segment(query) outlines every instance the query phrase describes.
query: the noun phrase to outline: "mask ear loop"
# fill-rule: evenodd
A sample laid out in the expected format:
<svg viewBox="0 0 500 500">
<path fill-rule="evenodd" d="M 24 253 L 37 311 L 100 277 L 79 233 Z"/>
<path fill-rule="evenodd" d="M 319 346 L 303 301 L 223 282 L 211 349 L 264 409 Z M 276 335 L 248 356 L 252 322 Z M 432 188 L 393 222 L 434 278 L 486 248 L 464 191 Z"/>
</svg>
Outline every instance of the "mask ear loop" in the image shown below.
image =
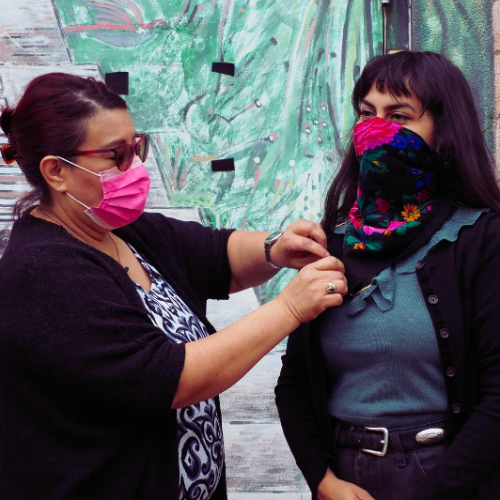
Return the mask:
<svg viewBox="0 0 500 500">
<path fill-rule="evenodd" d="M 57 156 L 57 158 L 78 168 L 94 175 L 98 177 L 102 177 L 102 174 L 97 173 L 93 172 L 70 161 L 59 156 Z M 77 199 L 68 192 L 66 192 L 66 195 L 70 197 L 73 200 L 88 210 L 90 210 L 90 207 L 89 207 Z"/>
<path fill-rule="evenodd" d="M 98 177 L 102 177 L 102 174 L 93 172 L 94 171 L 89 170 L 74 163 L 66 159 L 59 156 L 57 156 L 57 158 L 76 167 L 89 173 Z"/>
<path fill-rule="evenodd" d="M 90 210 L 90 207 L 89 207 L 82 202 L 77 199 L 68 192 L 66 192 L 66 195 L 70 197 L 73 200 L 88 210 Z"/>
</svg>

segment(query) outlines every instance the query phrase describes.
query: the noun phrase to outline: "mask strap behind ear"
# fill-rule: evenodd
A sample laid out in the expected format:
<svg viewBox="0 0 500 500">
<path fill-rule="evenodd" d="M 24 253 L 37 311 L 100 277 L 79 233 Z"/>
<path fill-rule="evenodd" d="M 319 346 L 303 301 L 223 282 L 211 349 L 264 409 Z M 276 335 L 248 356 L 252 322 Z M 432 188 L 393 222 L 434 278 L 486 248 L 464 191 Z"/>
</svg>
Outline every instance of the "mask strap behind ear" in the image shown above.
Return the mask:
<svg viewBox="0 0 500 500">
<path fill-rule="evenodd" d="M 68 160 L 62 157 L 58 156 L 57 157 L 57 158 L 78 168 L 89 173 L 98 177 L 101 177 L 102 175 L 103 174 L 96 173 L 83 167 L 79 166 L 79 165 Z"/>
<path fill-rule="evenodd" d="M 65 193 L 73 200 L 88 210 L 91 208 L 89 207 L 77 199 L 68 192 Z"/>
</svg>

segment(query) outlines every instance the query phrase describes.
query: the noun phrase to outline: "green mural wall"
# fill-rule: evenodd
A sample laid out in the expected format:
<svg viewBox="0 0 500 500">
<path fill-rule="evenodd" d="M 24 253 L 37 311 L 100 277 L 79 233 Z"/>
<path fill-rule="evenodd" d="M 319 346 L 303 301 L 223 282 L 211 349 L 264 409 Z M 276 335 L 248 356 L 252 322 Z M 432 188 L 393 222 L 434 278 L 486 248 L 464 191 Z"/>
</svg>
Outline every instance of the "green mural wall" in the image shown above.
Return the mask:
<svg viewBox="0 0 500 500">
<path fill-rule="evenodd" d="M 413 48 L 421 50 L 430 50 L 443 53 L 457 65 L 463 71 L 472 87 L 475 99 L 485 130 L 485 138 L 492 151 L 494 150 L 494 130 L 493 123 L 495 115 L 495 85 L 492 5 L 496 0 L 456 0 L 452 2 L 448 0 L 413 0 L 412 34 Z"/>
<path fill-rule="evenodd" d="M 173 206 L 203 206 L 215 226 L 273 230 L 297 218 L 320 220 L 325 189 L 338 166 L 338 160 L 353 120 L 350 108 L 350 94 L 355 80 L 366 61 L 382 51 L 382 8 L 379 0 L 319 0 L 299 1 L 277 0 L 243 1 L 227 0 L 197 1 L 171 0 L 164 2 L 153 0 L 54 0 L 72 58 L 77 63 L 98 62 L 103 72 L 129 71 L 131 85 L 128 103 L 137 129 L 155 135 L 157 159 Z M 235 172 L 213 173 L 209 159 L 234 158 Z M 235 66 L 235 77 L 211 72 L 213 61 L 233 62 Z M 284 271 L 280 277 L 260 290 L 260 298 L 264 300 L 290 278 Z"/>
</svg>

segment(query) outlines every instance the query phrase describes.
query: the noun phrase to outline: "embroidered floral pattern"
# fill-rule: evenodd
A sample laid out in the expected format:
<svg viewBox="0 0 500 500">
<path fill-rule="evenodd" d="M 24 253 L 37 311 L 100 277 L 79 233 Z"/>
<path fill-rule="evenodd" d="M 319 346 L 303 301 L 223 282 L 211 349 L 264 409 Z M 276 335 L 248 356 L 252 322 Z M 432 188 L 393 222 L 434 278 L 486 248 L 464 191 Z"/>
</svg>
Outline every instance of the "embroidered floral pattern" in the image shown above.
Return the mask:
<svg viewBox="0 0 500 500">
<path fill-rule="evenodd" d="M 429 189 L 423 189 L 422 191 L 418 192 L 415 199 L 416 199 L 417 203 L 422 203 L 426 201 L 430 198 L 430 193 Z"/>
<path fill-rule="evenodd" d="M 363 122 L 357 125 L 354 130 L 354 136 L 353 140 L 355 147 L 356 154 L 360 155 L 367 150 L 393 142 L 395 136 L 402 128 L 401 126 L 377 117 Z"/>
<path fill-rule="evenodd" d="M 383 213 L 387 212 L 390 208 L 390 204 L 388 200 L 381 198 L 377 198 L 375 201 L 376 206 L 377 210 L 381 213 Z"/>
<path fill-rule="evenodd" d="M 413 204 L 406 204 L 403 211 L 401 212 L 405 221 L 407 222 L 411 222 L 416 220 L 419 219 L 421 214 L 419 209 L 417 205 Z"/>
<path fill-rule="evenodd" d="M 407 245 L 423 227 L 431 215 L 435 181 L 435 166 L 439 159 L 422 138 L 410 130 L 388 121 L 376 117 L 360 123 L 354 127 L 353 142 L 360 165 L 360 176 L 356 201 L 349 213 L 350 224 L 345 233 L 344 245 L 347 251 L 384 251 Z"/>
<path fill-rule="evenodd" d="M 396 134 L 393 139 L 390 143 L 391 146 L 394 147 L 398 149 L 403 149 L 407 148 L 408 144 L 408 143 L 407 139 L 403 136 L 402 135 Z"/>
</svg>

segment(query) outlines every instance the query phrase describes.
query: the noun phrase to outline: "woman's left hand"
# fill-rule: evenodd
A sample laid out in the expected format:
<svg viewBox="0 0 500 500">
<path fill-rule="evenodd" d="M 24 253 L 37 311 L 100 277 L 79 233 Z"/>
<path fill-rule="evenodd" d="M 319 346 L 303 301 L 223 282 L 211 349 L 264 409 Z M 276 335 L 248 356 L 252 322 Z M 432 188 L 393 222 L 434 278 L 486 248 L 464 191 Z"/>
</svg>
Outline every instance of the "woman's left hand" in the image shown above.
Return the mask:
<svg viewBox="0 0 500 500">
<path fill-rule="evenodd" d="M 282 235 L 278 240 L 271 248 L 270 256 L 273 263 L 281 267 L 286 267 L 300 269 L 306 265 L 330 255 L 327 249 L 327 239 L 324 231 L 320 224 L 311 221 L 303 220 L 297 220 L 288 226 Z"/>
</svg>

